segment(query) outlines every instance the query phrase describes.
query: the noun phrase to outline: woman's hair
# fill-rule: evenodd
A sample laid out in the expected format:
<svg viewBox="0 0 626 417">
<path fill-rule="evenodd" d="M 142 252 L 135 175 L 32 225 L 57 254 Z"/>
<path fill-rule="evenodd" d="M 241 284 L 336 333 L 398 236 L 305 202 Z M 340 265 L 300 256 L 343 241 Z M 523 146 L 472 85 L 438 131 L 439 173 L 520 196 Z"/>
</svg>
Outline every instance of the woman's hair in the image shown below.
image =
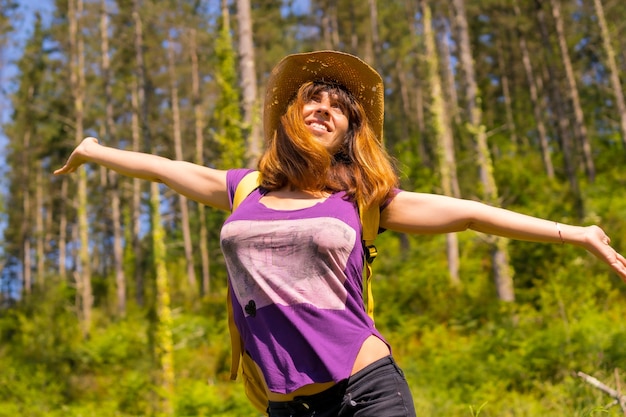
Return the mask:
<svg viewBox="0 0 626 417">
<path fill-rule="evenodd" d="M 390 197 L 393 189 L 398 186 L 398 178 L 391 160 L 384 147 L 371 128 L 364 110 L 360 103 L 347 91 L 339 85 L 322 82 L 307 82 L 300 87 L 295 97 L 290 103 L 273 137 L 266 138 L 266 149 L 257 166 L 262 174 L 262 186 L 271 191 L 289 186 L 308 191 L 345 191 L 350 199 L 363 207 L 382 204 Z M 322 143 L 315 139 L 306 127 L 303 116 L 303 106 L 322 92 L 326 92 L 342 106 L 349 122 L 349 126 L 343 144 L 334 155 L 330 154 Z"/>
</svg>

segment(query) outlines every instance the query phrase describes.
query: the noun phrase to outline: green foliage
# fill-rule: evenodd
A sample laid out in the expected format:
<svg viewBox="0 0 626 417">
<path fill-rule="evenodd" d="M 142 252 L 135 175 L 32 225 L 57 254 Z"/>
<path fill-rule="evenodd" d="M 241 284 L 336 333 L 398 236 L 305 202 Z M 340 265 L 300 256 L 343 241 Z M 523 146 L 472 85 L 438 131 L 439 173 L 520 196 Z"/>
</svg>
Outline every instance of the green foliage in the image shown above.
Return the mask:
<svg viewBox="0 0 626 417">
<path fill-rule="evenodd" d="M 446 274 L 443 236 L 408 238 L 408 246 L 396 233 L 383 233 L 378 244 L 380 255 L 375 264 L 374 289 L 377 302 L 377 326 L 393 346 L 394 353 L 409 381 L 419 415 L 428 416 L 532 417 L 616 415 L 617 410 L 598 408 L 609 401 L 602 394 L 574 375 L 581 370 L 611 384 L 614 370 L 626 363 L 626 328 L 622 289 L 615 280 L 608 279 L 606 270 L 576 248 L 531 244 L 512 252 L 545 251 L 555 260 L 553 269 L 526 282 L 515 304 L 498 303 L 487 273 L 485 243 L 473 232 L 459 234 L 464 260 L 461 288 L 450 286 Z M 64 284 L 49 284 L 45 296 L 36 294 L 27 302 L 3 312 L 0 322 L 0 416 L 21 415 L 44 416 L 126 416 L 151 415 L 156 409 L 158 364 L 154 361 L 147 311 L 131 304 L 127 317 L 117 320 L 107 315 L 105 306 L 95 308 L 94 331 L 88 340 L 83 340 L 72 308 L 73 290 Z M 198 306 L 177 304 L 172 305 L 172 329 L 175 377 L 173 404 L 175 416 L 252 416 L 256 415 L 243 393 L 242 383 L 228 381 L 229 341 L 226 324 L 223 291 L 205 297 Z"/>
<path fill-rule="evenodd" d="M 64 284 L 47 289 L 45 296 L 36 294 L 24 308 L 4 311 L 0 318 L 0 394 L 0 409 L 17 410 L 26 411 L 12 415 L 27 415 L 32 410 L 50 410 L 63 403 L 66 397 L 68 387 L 66 381 L 72 376 L 72 366 L 76 359 L 72 352 L 80 340 L 80 332 L 77 325 L 77 321 L 68 301 L 71 292 Z"/>
<path fill-rule="evenodd" d="M 231 417 L 232 416 L 256 416 L 260 414 L 250 405 L 242 390 L 233 388 L 230 384 L 208 385 L 205 381 L 191 380 L 186 380 L 177 386 L 177 393 L 176 416 L 182 416 Z"/>
<path fill-rule="evenodd" d="M 20 308 L 7 310 L 0 318 L 0 416 L 20 415 L 45 416 L 78 416 L 82 415 L 105 416 L 126 416 L 149 415 L 155 411 L 158 398 L 155 384 L 159 370 L 150 341 L 150 325 L 145 314 L 133 308 L 124 320 L 113 320 L 97 309 L 94 330 L 88 340 L 82 340 L 77 320 L 68 305 L 69 288 L 61 284 L 49 289 L 46 297 L 25 304 Z M 226 326 L 224 306 L 225 298 L 222 294 L 206 300 L 198 311 L 185 313 L 178 309 L 173 310 L 173 335 L 176 377 L 174 404 L 176 416 L 230 416 L 255 415 L 252 407 L 245 398 L 241 384 L 228 381 L 226 361 L 230 358 L 229 339 Z"/>
<path fill-rule="evenodd" d="M 228 16 L 223 16 L 220 31 L 216 43 L 217 70 L 216 75 L 217 83 L 221 93 L 215 107 L 217 129 L 214 136 L 221 149 L 220 168 L 244 167 L 245 153 L 243 134 L 243 122 L 240 107 L 240 94 L 237 84 L 235 53 L 233 49 Z"/>
<path fill-rule="evenodd" d="M 626 364 L 625 287 L 605 266 L 579 248 L 510 241 L 510 263 L 515 273 L 516 303 L 499 303 L 491 277 L 491 257 L 483 236 L 474 232 L 459 233 L 461 287 L 449 284 L 444 236 L 409 237 L 387 232 L 380 237 L 374 278 L 377 326 L 387 338 L 410 383 L 419 416 L 542 417 L 618 415 L 620 410 L 601 407 L 609 402 L 605 395 L 575 376 L 581 370 L 611 385 L 616 371 Z M 73 145 L 74 119 L 68 85 L 66 8 L 61 3 L 49 31 L 37 19 L 22 58 L 17 61 L 20 77 L 11 99 L 14 113 L 3 129 L 7 136 L 7 193 L 0 210 L 6 226 L 0 252 L 20 262 L 25 242 L 44 234 L 46 285 L 0 311 L 0 416 L 150 416 L 159 412 L 159 365 L 156 353 L 155 310 L 156 288 L 151 231 L 141 231 L 142 251 L 125 245 L 124 261 L 129 297 L 126 317 L 111 317 L 115 303 L 110 247 L 111 235 L 107 183 L 102 171 L 89 166 L 95 298 L 93 333 L 83 340 L 76 315 L 76 290 L 56 276 L 62 211 L 68 232 L 75 230 L 73 203 L 60 192 L 64 180 L 70 199 L 75 192 L 72 177 L 52 179 L 45 174 L 67 157 Z M 498 1 L 466 2 L 484 118 L 502 207 L 560 221 L 603 225 L 617 249 L 626 247 L 624 151 L 601 53 L 602 43 L 587 2 L 562 2 L 576 73 L 583 76 L 579 89 L 598 177 L 592 182 L 576 171 L 586 211 L 577 219 L 576 202 L 563 167 L 562 139 L 556 130 L 554 103 L 542 95 L 546 127 L 556 178 L 547 178 L 537 140 L 538 131 L 518 45 L 523 34 L 533 57 L 545 56 L 535 25 L 536 2 L 520 2 L 522 16 L 517 19 Z M 202 110 L 210 140 L 205 150 L 209 166 L 226 167 L 243 166 L 246 126 L 242 126 L 234 33 L 225 15 L 221 22 L 208 3 L 171 4 L 143 3 L 139 12 L 143 30 L 147 110 L 133 113 L 132 89 L 136 87 L 135 22 L 130 1 L 120 1 L 110 14 L 112 116 L 116 129 L 109 145 L 130 148 L 134 122 L 152 140 L 140 146 L 170 152 L 171 108 L 162 48 L 168 29 L 180 40 L 177 65 L 185 154 L 194 154 L 194 112 L 184 31 L 198 25 Z M 252 2 L 257 75 L 261 86 L 275 63 L 287 53 L 331 46 L 369 58 L 385 77 L 386 97 L 385 142 L 399 161 L 403 188 L 427 192 L 441 192 L 435 167 L 419 13 L 414 2 L 378 2 L 378 45 L 374 45 L 369 10 L 353 1 L 315 1 L 304 11 L 294 2 L 265 0 Z M 163 192 L 165 233 L 155 238 L 166 245 L 167 278 L 163 273 L 160 284 L 169 287 L 171 343 L 175 371 L 172 404 L 176 416 L 254 416 L 240 383 L 229 381 L 230 346 L 224 309 L 226 274 L 219 248 L 219 229 L 225 214 L 207 209 L 211 268 L 211 292 L 201 299 L 188 288 L 177 209 L 169 192 Z M 87 78 L 86 129 L 100 129 L 105 120 L 97 8 L 87 8 L 83 24 Z M 480 191 L 474 153 L 463 118 L 464 96 L 449 104 L 462 195 L 473 199 Z M 125 243 L 133 241 L 130 181 L 120 180 Z M 503 81 L 509 81 L 513 126 L 507 126 Z M 439 23 L 452 23 L 446 3 L 432 4 Z M 543 94 L 556 86 L 563 97 L 569 97 L 558 77 L 544 80 Z M 615 1 L 606 14 L 619 24 L 625 9 Z M 141 266 L 146 288 L 135 288 L 134 268 Z M 541 58 L 531 62 L 538 78 L 547 71 Z M 11 29 L 4 13 L 0 11 L 0 34 Z M 41 181 L 46 196 L 35 197 L 35 181 Z M 0 1 L 12 15 L 14 1 Z M 549 60 L 559 74 L 558 55 Z M 193 231 L 199 230 L 199 219 L 193 218 Z M 143 304 L 134 296 L 145 290 Z M 44 230 L 36 227 L 40 215 Z M 65 238 L 75 251 L 71 235 Z M 194 233 L 195 248 L 201 237 Z"/>
<path fill-rule="evenodd" d="M 620 410 L 603 410 L 597 406 L 609 402 L 602 394 L 574 375 L 577 370 L 592 374 L 611 385 L 613 370 L 624 365 L 626 324 L 620 318 L 624 315 L 622 283 L 610 278 L 604 266 L 578 248 L 517 242 L 511 251 L 516 259 L 516 283 L 521 281 L 517 302 L 509 304 L 497 301 L 493 284 L 489 280 L 486 245 L 477 233 L 467 232 L 458 235 L 463 255 L 460 289 L 453 287 L 446 276 L 445 241 L 442 236 L 409 238 L 408 250 L 396 234 L 386 233 L 378 240 L 379 256 L 375 265 L 374 295 L 377 301 L 376 325 L 389 340 L 411 386 L 419 415 L 431 416 L 561 416 L 565 415 L 584 416 L 615 413 Z M 523 260 L 531 265 L 521 268 Z"/>
</svg>

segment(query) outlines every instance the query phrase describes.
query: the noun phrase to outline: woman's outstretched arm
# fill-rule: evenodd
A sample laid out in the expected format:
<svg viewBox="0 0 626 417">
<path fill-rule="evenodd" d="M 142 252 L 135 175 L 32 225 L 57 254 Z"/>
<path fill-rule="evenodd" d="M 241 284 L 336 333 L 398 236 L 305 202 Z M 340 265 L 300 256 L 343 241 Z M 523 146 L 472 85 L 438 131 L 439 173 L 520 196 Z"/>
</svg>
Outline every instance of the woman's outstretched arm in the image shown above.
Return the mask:
<svg viewBox="0 0 626 417">
<path fill-rule="evenodd" d="M 407 233 L 426 234 L 451 233 L 468 229 L 512 239 L 551 243 L 566 243 L 581 246 L 609 265 L 626 283 L 626 259 L 610 246 L 610 239 L 600 227 L 596 226 L 583 227 L 564 224 L 527 215 L 477 202 L 438 195 L 403 191 L 399 193 L 383 211 L 381 217 L 381 226 L 388 229 Z"/>
<path fill-rule="evenodd" d="M 193 200 L 206 205 L 225 210 L 229 210 L 229 202 L 226 186 L 226 171 L 214 169 L 184 161 L 177 161 L 151 154 L 124 150 L 108 147 L 99 144 L 97 138 L 87 137 L 74 150 L 64 166 L 54 171 L 55 175 L 73 173 L 77 168 L 86 163 L 95 163 L 113 170 L 125 176 L 163 183 L 175 191 Z"/>
</svg>

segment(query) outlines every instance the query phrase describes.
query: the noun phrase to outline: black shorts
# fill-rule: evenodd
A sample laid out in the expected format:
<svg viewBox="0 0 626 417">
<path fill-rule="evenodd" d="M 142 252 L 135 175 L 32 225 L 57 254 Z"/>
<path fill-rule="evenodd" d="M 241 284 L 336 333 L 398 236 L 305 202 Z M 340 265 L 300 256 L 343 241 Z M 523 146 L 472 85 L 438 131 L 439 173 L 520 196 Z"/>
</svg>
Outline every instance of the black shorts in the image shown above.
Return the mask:
<svg viewBox="0 0 626 417">
<path fill-rule="evenodd" d="M 411 393 L 403 373 L 390 355 L 369 365 L 346 380 L 339 383 L 327 390 L 315 395 L 298 397 L 291 401 L 285 402 L 269 402 L 268 413 L 270 417 L 416 417 Z"/>
</svg>

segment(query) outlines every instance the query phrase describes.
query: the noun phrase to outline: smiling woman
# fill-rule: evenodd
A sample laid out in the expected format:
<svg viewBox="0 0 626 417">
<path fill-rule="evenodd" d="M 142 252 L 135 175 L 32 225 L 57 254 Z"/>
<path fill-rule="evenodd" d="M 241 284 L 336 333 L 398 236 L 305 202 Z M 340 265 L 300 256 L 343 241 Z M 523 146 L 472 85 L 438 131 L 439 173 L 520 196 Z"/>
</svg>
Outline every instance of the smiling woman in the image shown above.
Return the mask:
<svg viewBox="0 0 626 417">
<path fill-rule="evenodd" d="M 397 177 L 379 138 L 372 129 L 364 109 L 349 91 L 336 82 L 317 81 L 304 83 L 295 90 L 276 129 L 267 138 L 267 148 L 259 163 L 260 169 L 263 173 L 263 186 L 271 191 L 277 191 L 287 187 L 292 191 L 301 190 L 316 194 L 344 190 L 365 206 L 372 203 L 380 205 L 388 196 L 388 190 L 397 185 Z M 273 111 L 276 107 L 267 107 L 266 111 Z M 377 193 L 376 185 L 382 185 Z M 363 184 L 357 185 L 358 178 Z"/>
<path fill-rule="evenodd" d="M 364 304 L 362 276 L 365 260 L 360 209 L 374 209 L 380 216 L 380 228 L 417 234 L 450 233 L 469 229 L 520 240 L 577 245 L 591 252 L 626 280 L 626 260 L 610 246 L 608 237 L 599 226 L 581 227 L 561 224 L 472 201 L 400 190 L 393 165 L 383 146 L 383 88 L 381 76 L 365 62 L 352 55 L 335 51 L 319 51 L 287 56 L 271 71 L 264 107 L 265 150 L 259 162 L 260 182 L 240 203 L 224 223 L 220 237 L 228 272 L 233 322 L 242 340 L 241 348 L 260 376 L 255 405 L 273 417 L 291 416 L 344 417 L 362 416 L 391 417 L 415 417 L 413 399 L 402 371 L 395 363 L 389 344 L 368 315 Z M 73 172 L 85 162 L 94 162 L 128 176 L 161 182 L 185 196 L 212 207 L 230 210 L 240 182 L 249 175 L 250 169 L 219 170 L 153 155 L 100 146 L 95 138 L 85 138 L 55 175 Z"/>
</svg>

